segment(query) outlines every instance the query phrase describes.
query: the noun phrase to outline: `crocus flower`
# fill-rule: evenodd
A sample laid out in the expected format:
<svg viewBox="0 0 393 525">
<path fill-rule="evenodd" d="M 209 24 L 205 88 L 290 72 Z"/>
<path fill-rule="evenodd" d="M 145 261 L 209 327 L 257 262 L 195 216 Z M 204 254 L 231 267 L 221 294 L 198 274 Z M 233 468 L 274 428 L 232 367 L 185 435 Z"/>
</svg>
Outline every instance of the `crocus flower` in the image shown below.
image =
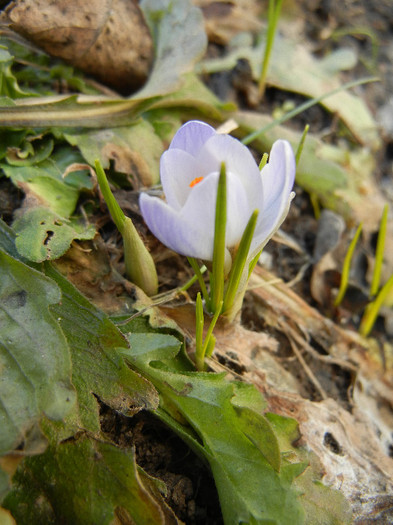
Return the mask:
<svg viewBox="0 0 393 525">
<path fill-rule="evenodd" d="M 250 248 L 250 258 L 256 255 L 278 229 L 288 212 L 295 175 L 295 158 L 290 144 L 284 140 L 278 140 L 273 144 L 268 163 L 260 170 L 248 148 L 236 139 L 228 135 L 217 133 L 211 126 L 199 121 L 189 121 L 177 131 L 168 149 L 161 157 L 160 170 L 161 180 L 166 201 L 142 192 L 140 199 L 140 208 L 145 221 L 152 232 L 162 243 L 177 253 L 210 262 L 213 257 L 215 212 L 218 180 L 221 164 L 225 163 L 227 178 L 226 258 L 235 252 L 252 212 L 259 210 L 258 220 Z"/>
</svg>

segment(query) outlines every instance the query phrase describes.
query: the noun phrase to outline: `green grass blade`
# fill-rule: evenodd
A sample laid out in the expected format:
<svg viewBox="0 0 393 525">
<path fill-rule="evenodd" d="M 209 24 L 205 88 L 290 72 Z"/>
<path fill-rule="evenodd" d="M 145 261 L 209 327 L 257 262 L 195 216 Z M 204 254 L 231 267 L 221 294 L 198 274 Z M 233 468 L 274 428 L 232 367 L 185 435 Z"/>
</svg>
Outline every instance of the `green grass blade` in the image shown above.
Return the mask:
<svg viewBox="0 0 393 525">
<path fill-rule="evenodd" d="M 369 77 L 346 83 L 341 86 L 308 101 L 302 104 L 290 111 L 286 113 L 281 117 L 275 120 L 243 138 L 241 142 L 246 145 L 250 144 L 254 140 L 274 127 L 287 121 L 301 113 L 307 109 L 321 102 L 325 99 L 342 91 L 348 89 L 367 83 L 379 81 L 379 77 Z"/>
<path fill-rule="evenodd" d="M 368 304 L 365 310 L 360 326 L 359 331 L 362 336 L 367 337 L 371 331 L 377 318 L 379 312 L 386 299 L 389 295 L 393 289 L 393 273 L 388 280 L 382 288 L 376 298 L 373 302 Z"/>
<path fill-rule="evenodd" d="M 308 133 L 310 125 L 308 123 L 305 127 L 303 132 L 299 143 L 297 149 L 295 156 L 296 165 L 300 164 L 299 163 L 300 157 L 303 150 L 304 145 L 306 137 Z"/>
<path fill-rule="evenodd" d="M 372 281 L 370 289 L 370 294 L 373 298 L 378 292 L 380 284 L 381 273 L 384 254 L 387 225 L 389 207 L 386 203 L 383 210 L 380 226 L 377 243 L 375 258 L 375 265 L 373 273 Z"/>
<path fill-rule="evenodd" d="M 348 286 L 349 278 L 350 267 L 354 251 L 360 235 L 362 230 L 363 223 L 360 223 L 350 244 L 344 260 L 343 266 L 340 286 L 338 294 L 333 304 L 337 307 L 342 301 L 345 295 Z"/>
</svg>

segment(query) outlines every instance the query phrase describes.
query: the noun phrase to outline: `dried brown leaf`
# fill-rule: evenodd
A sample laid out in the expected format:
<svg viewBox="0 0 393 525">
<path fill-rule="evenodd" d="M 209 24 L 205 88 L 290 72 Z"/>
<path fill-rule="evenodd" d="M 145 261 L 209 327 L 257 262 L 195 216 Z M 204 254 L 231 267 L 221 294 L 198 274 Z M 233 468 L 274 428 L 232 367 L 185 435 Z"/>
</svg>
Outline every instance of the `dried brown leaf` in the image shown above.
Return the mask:
<svg viewBox="0 0 393 525">
<path fill-rule="evenodd" d="M 87 3 L 83 0 L 22 0 L 13 2 L 7 7 L 6 12 L 11 29 L 22 35 L 51 55 L 61 58 L 103 82 L 123 92 L 135 90 L 143 84 L 147 78 L 153 59 L 153 45 L 151 36 L 137 2 L 132 0 L 91 0 Z"/>
</svg>

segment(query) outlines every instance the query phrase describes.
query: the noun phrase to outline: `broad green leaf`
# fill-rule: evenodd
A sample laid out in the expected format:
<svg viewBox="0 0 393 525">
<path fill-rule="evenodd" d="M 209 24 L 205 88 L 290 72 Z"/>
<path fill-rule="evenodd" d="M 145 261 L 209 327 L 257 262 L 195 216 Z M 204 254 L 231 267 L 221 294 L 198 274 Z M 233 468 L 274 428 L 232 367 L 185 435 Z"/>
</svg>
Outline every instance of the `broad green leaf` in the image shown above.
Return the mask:
<svg viewBox="0 0 393 525">
<path fill-rule="evenodd" d="M 13 228 L 17 234 L 16 245 L 19 253 L 25 258 L 33 262 L 40 262 L 61 257 L 68 249 L 74 239 L 84 240 L 91 239 L 95 236 L 96 232 L 94 225 L 90 225 L 86 226 L 74 219 L 65 219 L 55 213 L 48 208 L 39 206 L 27 210 L 20 218 L 15 220 L 13 224 Z"/>
<path fill-rule="evenodd" d="M 81 132 L 80 130 L 73 132 L 66 133 L 65 138 L 69 143 L 78 147 L 88 163 L 92 165 L 98 159 L 104 168 L 109 168 L 110 160 L 114 159 L 114 167 L 116 171 L 137 177 L 144 186 L 150 186 L 159 182 L 159 161 L 164 149 L 162 141 L 156 134 L 152 125 L 143 119 L 131 126 Z"/>
<path fill-rule="evenodd" d="M 247 407 L 240 407 L 237 409 L 238 415 L 238 425 L 245 435 L 259 450 L 274 469 L 279 472 L 281 467 L 281 456 L 277 437 L 268 420 L 260 413 Z"/>
<path fill-rule="evenodd" d="M 174 428 L 209 461 L 216 483 L 225 523 L 230 524 L 270 521 L 277 524 L 287 524 L 287 518 L 290 514 L 293 525 L 304 523 L 304 511 L 298 499 L 298 493 L 291 486 L 285 477 L 281 477 L 265 458 L 265 454 L 269 455 L 269 459 L 277 461 L 276 448 L 269 450 L 265 442 L 262 446 L 263 454 L 253 441 L 258 441 L 255 436 L 255 427 L 248 431 L 253 440 L 244 434 L 245 425 L 238 413 L 239 407 L 243 407 L 248 396 L 252 401 L 258 396 L 247 394 L 226 380 L 222 374 L 201 373 L 178 370 L 180 365 L 174 364 L 180 343 L 174 337 L 162 334 L 127 334 L 131 345 L 131 350 L 122 350 L 122 354 L 127 358 L 131 365 L 146 375 L 160 391 L 163 409 L 167 411 L 163 419 L 168 423 L 172 419 Z M 255 405 L 247 408 L 253 412 L 253 423 L 257 420 L 256 414 L 261 405 L 260 399 Z M 234 400 L 237 390 L 240 395 L 238 410 Z M 272 429 L 265 419 L 265 427 L 269 427 L 269 436 L 272 437 Z"/>
<path fill-rule="evenodd" d="M 88 437 L 82 437 L 75 441 L 69 441 L 49 448 L 43 455 L 26 459 L 14 478 L 15 489 L 5 499 L 4 506 L 10 510 L 17 521 L 18 525 L 34 525 L 66 523 L 76 525 L 97 524 L 102 525 L 111 524 L 118 513 L 128 515 L 128 521 L 140 525 L 163 525 L 176 522 L 174 515 L 164 504 L 162 498 L 147 476 L 136 467 L 133 449 L 122 450 L 112 444 L 96 441 Z"/>
<path fill-rule="evenodd" d="M 76 395 L 71 383 L 71 360 L 67 342 L 49 306 L 61 301 L 61 294 L 57 285 L 45 276 L 0 250 L 0 367 L 2 371 L 0 386 L 0 454 L 4 454 L 26 441 L 37 423 L 44 414 L 49 418 L 58 420 L 66 416 L 75 404 Z"/>
<path fill-rule="evenodd" d="M 79 191 L 83 189 L 92 189 L 92 182 L 88 171 L 79 171 L 71 173 L 64 179 L 63 174 L 69 165 L 76 163 L 82 163 L 84 160 L 80 153 L 72 150 L 70 146 L 58 148 L 49 158 L 33 165 L 10 165 L 2 162 L 0 166 L 14 184 L 39 203 L 49 208 L 55 213 L 67 219 L 74 211 L 79 195 Z"/>
<path fill-rule="evenodd" d="M 127 347 L 128 344 L 120 332 L 104 313 L 91 304 L 75 287 L 48 263 L 43 267 L 47 276 L 37 273 L 46 282 L 51 283 L 61 300 L 58 304 L 52 306 L 49 313 L 55 317 L 57 329 L 67 341 L 72 365 L 72 382 L 75 388 L 77 399 L 75 406 L 62 423 L 41 424 L 50 439 L 64 439 L 72 436 L 74 432 L 84 429 L 92 433 L 100 433 L 99 409 L 95 395 L 108 405 L 125 414 L 134 413 L 142 408 L 155 408 L 158 404 L 158 396 L 152 385 L 142 377 L 128 368 L 116 348 Z M 0 220 L 0 247 L 17 257 L 21 257 L 15 249 L 15 233 Z M 35 336 L 41 338 L 41 333 Z M 37 315 L 44 315 L 40 311 Z"/>
<path fill-rule="evenodd" d="M 141 0 L 140 6 L 143 11 L 155 43 L 155 61 L 147 83 L 141 91 L 137 93 L 137 97 L 150 97 L 158 95 L 165 95 L 176 90 L 181 82 L 182 75 L 192 70 L 196 61 L 204 54 L 207 44 L 207 38 L 204 27 L 203 15 L 200 9 L 194 6 L 190 0 Z"/>
<path fill-rule="evenodd" d="M 51 307 L 69 343 L 73 368 L 72 380 L 77 393 L 77 408 L 65 422 L 64 428 L 59 428 L 60 435 L 69 433 L 73 429 L 84 429 L 96 434 L 100 432 L 99 415 L 99 407 L 95 396 L 119 412 L 130 415 L 142 409 L 155 409 L 158 404 L 158 395 L 151 383 L 130 369 L 117 349 L 127 348 L 128 344 L 120 332 L 104 313 L 95 307 L 77 291 L 75 287 L 48 264 L 45 268 L 45 274 L 57 283 L 62 293 L 62 303 Z"/>
</svg>

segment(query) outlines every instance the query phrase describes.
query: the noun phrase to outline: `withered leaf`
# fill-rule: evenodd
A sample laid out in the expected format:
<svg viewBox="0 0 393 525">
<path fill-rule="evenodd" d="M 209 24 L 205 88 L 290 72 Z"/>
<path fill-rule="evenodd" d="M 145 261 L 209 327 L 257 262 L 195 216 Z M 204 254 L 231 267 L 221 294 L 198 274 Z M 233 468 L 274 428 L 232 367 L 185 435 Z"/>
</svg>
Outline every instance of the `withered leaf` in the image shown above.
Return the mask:
<svg viewBox="0 0 393 525">
<path fill-rule="evenodd" d="M 153 58 L 153 47 L 152 38 L 141 11 L 136 0 L 91 0 L 87 2 L 80 0 L 21 0 L 10 3 L 5 12 L 11 29 L 22 35 L 51 55 L 61 58 L 123 93 L 134 91 L 144 83 L 147 78 Z"/>
</svg>

